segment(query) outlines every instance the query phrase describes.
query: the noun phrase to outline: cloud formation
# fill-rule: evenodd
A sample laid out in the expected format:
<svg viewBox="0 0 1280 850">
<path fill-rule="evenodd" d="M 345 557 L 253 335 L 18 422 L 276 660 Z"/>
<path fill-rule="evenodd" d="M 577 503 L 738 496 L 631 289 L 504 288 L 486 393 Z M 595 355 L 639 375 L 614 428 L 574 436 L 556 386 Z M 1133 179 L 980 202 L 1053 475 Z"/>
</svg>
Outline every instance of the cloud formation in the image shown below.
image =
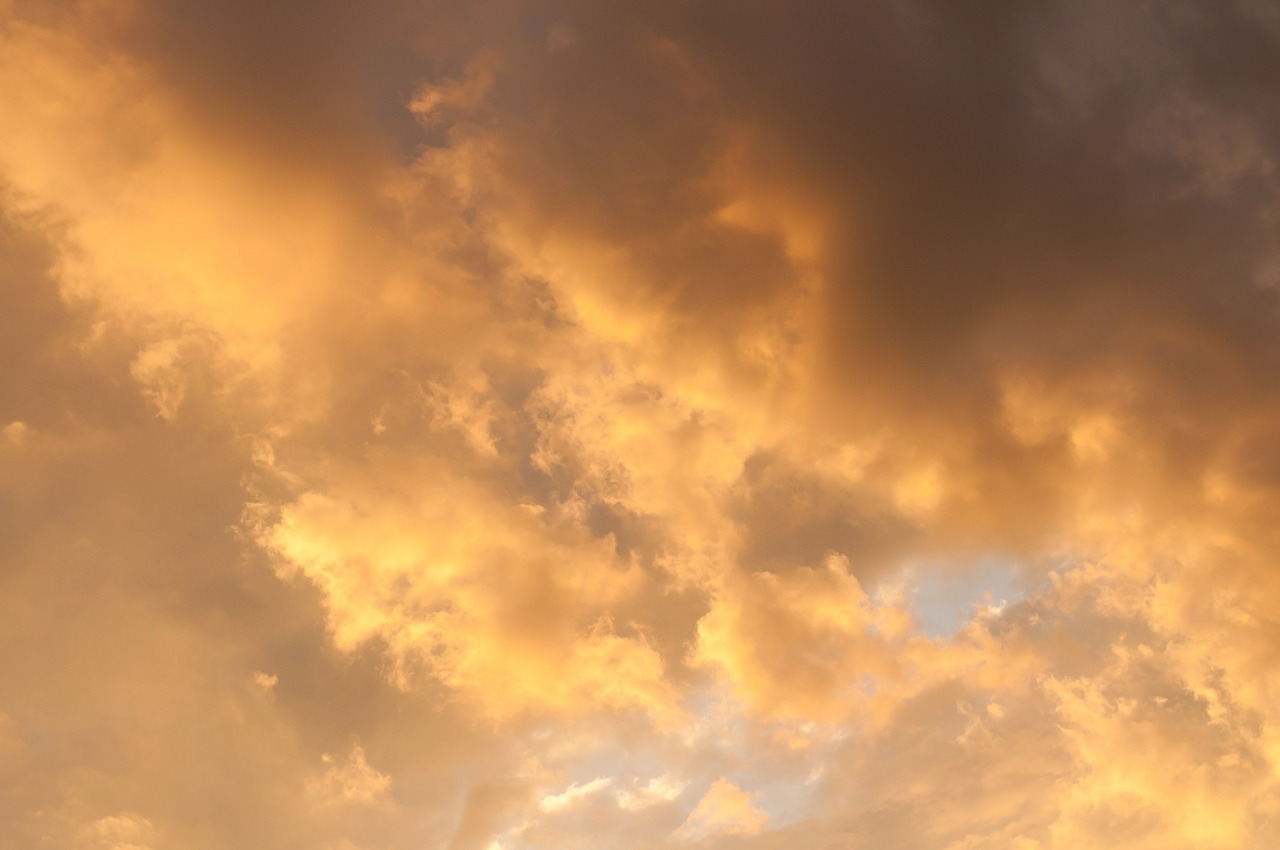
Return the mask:
<svg viewBox="0 0 1280 850">
<path fill-rule="evenodd" d="M 67 848 L 782 848 L 1254 848 L 1280 840 L 1280 585 L 1272 568 L 1280 551 L 1280 248 L 1280 15 L 1265 1 L 1098 2 L 689 3 L 198 3 L 182 0 L 0 1 L 0 353 L 0 773 L 0 846 Z"/>
</svg>

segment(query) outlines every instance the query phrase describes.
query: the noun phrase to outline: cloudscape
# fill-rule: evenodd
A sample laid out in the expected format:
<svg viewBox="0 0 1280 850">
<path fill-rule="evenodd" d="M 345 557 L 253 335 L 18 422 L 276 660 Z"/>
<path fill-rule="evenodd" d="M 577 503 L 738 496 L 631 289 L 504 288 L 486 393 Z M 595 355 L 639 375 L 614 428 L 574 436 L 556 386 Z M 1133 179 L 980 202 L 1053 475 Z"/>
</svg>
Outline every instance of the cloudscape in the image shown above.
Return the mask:
<svg viewBox="0 0 1280 850">
<path fill-rule="evenodd" d="M 1270 0 L 474 0 L 0 0 L 0 849 L 21 850 L 1247 850 L 1280 846 L 1280 7 Z"/>
</svg>

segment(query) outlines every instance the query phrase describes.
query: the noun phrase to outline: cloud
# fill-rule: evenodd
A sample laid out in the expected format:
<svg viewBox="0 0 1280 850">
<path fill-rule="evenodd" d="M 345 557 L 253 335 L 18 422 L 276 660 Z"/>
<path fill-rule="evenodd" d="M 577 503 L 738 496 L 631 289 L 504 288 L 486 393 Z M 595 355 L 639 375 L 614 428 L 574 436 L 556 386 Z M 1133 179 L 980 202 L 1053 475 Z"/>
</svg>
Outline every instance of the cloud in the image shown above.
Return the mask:
<svg viewBox="0 0 1280 850">
<path fill-rule="evenodd" d="M 324 754 L 321 760 L 328 766 L 323 774 L 308 785 L 308 791 L 324 805 L 347 804 L 372 804 L 384 797 L 390 786 L 390 778 L 371 767 L 366 761 L 364 749 L 358 745 L 354 745 L 344 763 L 339 764 L 330 753 Z"/>
<path fill-rule="evenodd" d="M 608 777 L 600 777 L 589 782 L 580 784 L 576 783 L 571 785 L 562 792 L 545 796 L 539 801 L 538 808 L 544 812 L 557 812 L 569 808 L 579 799 L 606 788 L 612 783 Z"/>
<path fill-rule="evenodd" d="M 118 814 L 100 818 L 85 826 L 80 834 L 80 838 L 91 845 L 116 850 L 147 850 L 154 839 L 154 828 L 151 822 L 146 818 L 131 812 L 123 812 Z"/>
<path fill-rule="evenodd" d="M 0 198 L 0 635 L 0 748 L 22 782 L 0 783 L 0 816 L 21 846 L 424 847 L 910 846 L 923 848 L 1252 847 L 1275 843 L 1280 740 L 1275 663 L 1277 452 L 1278 17 L 1266 2 L 894 4 L 682 3 L 279 3 L 85 0 L 55 5 L 0 2 Z M 974 611 L 949 634 L 926 635 L 912 583 L 967 587 L 991 562 L 1017 564 L 1018 593 Z"/>
<path fill-rule="evenodd" d="M 320 587 L 328 604 L 330 627 L 338 646 L 351 651 L 372 638 L 382 639 L 398 665 L 400 681 L 408 684 L 415 668 L 424 668 L 478 702 L 488 712 L 501 718 L 533 708 L 569 711 L 602 707 L 643 709 L 666 722 L 675 710 L 660 660 L 642 633 L 620 634 L 607 616 L 612 607 L 637 591 L 643 577 L 636 566 L 618 558 L 612 539 L 593 540 L 571 522 L 559 523 L 526 506 L 505 504 L 442 468 L 403 466 L 403 458 L 387 457 L 380 482 L 361 467 L 354 491 L 308 492 L 283 510 L 278 524 L 262 531 L 262 541 L 282 557 L 284 572 L 299 571 Z"/>
<path fill-rule="evenodd" d="M 760 832 L 768 820 L 767 814 L 752 803 L 751 796 L 728 780 L 721 778 L 713 783 L 679 831 L 681 836 L 692 841 L 714 835 L 752 835 Z"/>
<path fill-rule="evenodd" d="M 837 718 L 871 683 L 896 676 L 890 646 L 878 627 L 883 623 L 892 632 L 894 615 L 876 609 L 850 573 L 846 559 L 832 554 L 822 569 L 798 568 L 781 575 L 765 572 L 742 578 L 713 602 L 708 613 L 699 623 L 695 662 L 720 669 L 733 685 L 732 689 L 763 712 L 823 719 Z"/>
<path fill-rule="evenodd" d="M 642 786 L 620 792 L 618 796 L 618 803 L 623 809 L 636 810 L 661 803 L 673 800 L 681 794 L 687 786 L 687 782 L 678 782 L 668 776 L 651 778 Z"/>
</svg>

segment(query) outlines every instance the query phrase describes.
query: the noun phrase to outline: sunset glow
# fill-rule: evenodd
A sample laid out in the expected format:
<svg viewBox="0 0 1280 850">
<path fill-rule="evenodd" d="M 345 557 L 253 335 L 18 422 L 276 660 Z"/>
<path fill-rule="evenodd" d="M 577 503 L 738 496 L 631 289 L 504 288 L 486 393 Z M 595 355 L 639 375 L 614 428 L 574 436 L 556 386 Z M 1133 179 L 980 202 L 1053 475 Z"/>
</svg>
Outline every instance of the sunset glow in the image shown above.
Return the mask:
<svg viewBox="0 0 1280 850">
<path fill-rule="evenodd" d="M 1270 0 L 883 0 L 475 0 L 0 0 L 0 850 L 1257 850 L 1280 847 L 1280 7 Z"/>
</svg>

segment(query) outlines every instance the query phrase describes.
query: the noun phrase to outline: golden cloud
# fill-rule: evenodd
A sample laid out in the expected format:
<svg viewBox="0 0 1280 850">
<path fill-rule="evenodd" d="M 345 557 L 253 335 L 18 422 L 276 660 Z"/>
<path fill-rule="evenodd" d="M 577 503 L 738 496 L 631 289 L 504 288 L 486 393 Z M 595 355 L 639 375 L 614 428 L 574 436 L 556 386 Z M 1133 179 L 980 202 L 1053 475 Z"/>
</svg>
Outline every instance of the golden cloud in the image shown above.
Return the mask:
<svg viewBox="0 0 1280 850">
<path fill-rule="evenodd" d="M 1280 682 L 1276 661 L 1280 484 L 1277 305 L 1277 15 L 1264 1 L 1186 2 L 1173 11 L 1095 2 L 964 6 L 926 0 L 877 8 L 834 3 L 560 4 L 152 0 L 0 1 L 0 356 L 0 747 L 16 781 L 0 784 L 0 815 L 15 845 L 143 850 L 165 847 L 610 847 L 1255 848 L 1280 839 Z"/>
</svg>

